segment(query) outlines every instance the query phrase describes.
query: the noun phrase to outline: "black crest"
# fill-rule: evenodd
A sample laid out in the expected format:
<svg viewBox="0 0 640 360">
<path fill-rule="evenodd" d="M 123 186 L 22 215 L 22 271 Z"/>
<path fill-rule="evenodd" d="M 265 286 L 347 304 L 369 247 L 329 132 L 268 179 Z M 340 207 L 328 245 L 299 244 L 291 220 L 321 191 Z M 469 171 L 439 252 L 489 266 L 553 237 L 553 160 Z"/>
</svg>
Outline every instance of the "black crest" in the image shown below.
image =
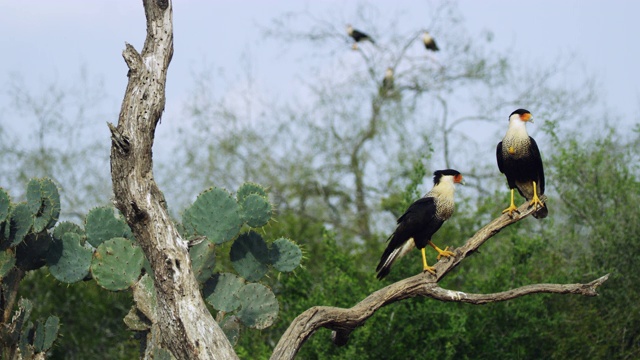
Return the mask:
<svg viewBox="0 0 640 360">
<path fill-rule="evenodd" d="M 456 170 L 452 169 L 446 169 L 444 170 L 438 170 L 434 172 L 434 176 L 433 181 L 434 179 L 434 185 L 436 185 L 439 183 L 442 176 L 455 176 L 460 175 L 460 172 Z"/>
</svg>

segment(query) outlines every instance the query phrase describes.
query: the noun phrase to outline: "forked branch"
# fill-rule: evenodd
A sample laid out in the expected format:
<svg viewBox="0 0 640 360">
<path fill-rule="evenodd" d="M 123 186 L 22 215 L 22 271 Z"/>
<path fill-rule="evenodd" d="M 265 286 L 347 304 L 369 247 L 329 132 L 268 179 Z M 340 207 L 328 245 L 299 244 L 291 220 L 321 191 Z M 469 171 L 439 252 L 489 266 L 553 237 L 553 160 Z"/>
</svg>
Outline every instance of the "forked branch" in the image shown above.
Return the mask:
<svg viewBox="0 0 640 360">
<path fill-rule="evenodd" d="M 493 294 L 473 294 L 444 289 L 438 286 L 438 281 L 454 268 L 469 255 L 473 253 L 485 242 L 506 227 L 532 214 L 534 210 L 525 203 L 518 209 L 520 213 L 513 216 L 503 215 L 495 219 L 478 231 L 462 246 L 453 250 L 456 256 L 435 264 L 437 277 L 425 272 L 387 286 L 373 293 L 354 306 L 348 309 L 324 306 L 313 307 L 300 314 L 291 324 L 278 343 L 270 359 L 293 359 L 305 341 L 318 329 L 324 327 L 334 330 L 332 338 L 335 345 L 345 345 L 350 333 L 360 326 L 379 309 L 394 302 L 413 297 L 429 297 L 437 300 L 481 304 L 504 301 L 535 293 L 577 294 L 587 296 L 596 296 L 598 287 L 608 279 L 609 274 L 586 284 L 535 284 Z"/>
</svg>

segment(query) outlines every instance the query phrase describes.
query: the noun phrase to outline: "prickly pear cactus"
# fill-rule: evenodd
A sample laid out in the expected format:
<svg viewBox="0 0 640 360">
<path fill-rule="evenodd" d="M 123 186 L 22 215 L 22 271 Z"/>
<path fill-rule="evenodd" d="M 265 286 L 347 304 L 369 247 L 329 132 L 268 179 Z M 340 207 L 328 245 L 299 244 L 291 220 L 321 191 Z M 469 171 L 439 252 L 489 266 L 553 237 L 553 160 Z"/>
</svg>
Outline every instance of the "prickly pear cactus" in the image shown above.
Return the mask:
<svg viewBox="0 0 640 360">
<path fill-rule="evenodd" d="M 284 238 L 280 238 L 273 242 L 269 251 L 269 260 L 275 269 L 282 272 L 288 272 L 292 271 L 299 266 L 302 259 L 302 252 L 299 246 L 289 239 Z"/>
<path fill-rule="evenodd" d="M 13 249 L 10 248 L 0 252 L 0 282 L 3 277 L 7 275 L 10 270 L 15 266 L 16 260 L 15 253 Z"/>
<path fill-rule="evenodd" d="M 0 188 L 0 223 L 3 223 L 7 218 L 10 212 L 10 198 L 7 192 L 2 188 Z"/>
<path fill-rule="evenodd" d="M 46 263 L 45 259 L 51 242 L 51 236 L 47 231 L 36 233 L 31 233 L 25 236 L 23 241 L 16 246 L 16 266 L 24 271 L 35 270 L 45 265 Z"/>
<path fill-rule="evenodd" d="M 272 216 L 272 205 L 267 198 L 258 194 L 249 194 L 240 202 L 242 218 L 247 225 L 254 228 L 261 227 L 267 224 Z"/>
<path fill-rule="evenodd" d="M 244 182 L 239 188 L 236 194 L 236 197 L 240 203 L 244 201 L 250 194 L 256 194 L 266 198 L 267 194 L 266 190 L 260 185 L 255 183 L 249 182 Z"/>
<path fill-rule="evenodd" d="M 276 318 L 279 310 L 278 302 L 272 291 L 267 287 L 261 284 L 256 283 L 252 283 L 244 286 L 236 293 L 241 302 L 240 309 L 236 314 L 242 323 L 249 327 L 257 329 L 263 329 L 272 325 Z"/>
<path fill-rule="evenodd" d="M 114 209 L 110 207 L 99 207 L 91 210 L 86 217 L 85 224 L 85 229 L 88 242 L 95 248 L 104 242 L 113 238 L 119 237 L 132 238 L 131 230 L 123 219 L 115 216 L 114 213 Z"/>
<path fill-rule="evenodd" d="M 240 305 L 240 301 L 236 293 L 245 285 L 245 280 L 242 278 L 230 273 L 223 273 L 221 274 L 216 274 L 204 284 L 203 293 L 205 300 L 217 310 L 227 312 L 235 311 Z"/>
<path fill-rule="evenodd" d="M 91 265 L 91 272 L 93 277 L 100 286 L 108 290 L 117 291 L 127 289 L 134 285 L 140 276 L 143 263 L 144 256 L 140 247 L 134 244 L 130 240 L 123 238 L 113 238 L 100 244 L 94 253 Z"/>
<path fill-rule="evenodd" d="M 235 238 L 238 234 L 243 223 L 240 214 L 240 210 L 238 204 L 232 196 L 225 190 L 218 188 L 212 188 L 205 191 L 198 196 L 196 200 L 183 214 L 183 224 L 188 236 L 197 234 L 206 236 L 209 240 L 216 244 L 221 244 Z"/>
<path fill-rule="evenodd" d="M 191 259 L 192 268 L 196 276 L 196 279 L 201 283 L 203 283 L 212 276 L 216 261 L 215 256 L 215 244 L 205 240 L 195 245 L 188 251 Z"/>
<path fill-rule="evenodd" d="M 23 202 L 13 206 L 6 225 L 5 223 L 5 236 L 10 243 L 10 246 L 15 246 L 22 242 L 24 238 L 31 230 L 33 221 L 27 204 Z"/>
<path fill-rule="evenodd" d="M 56 231 L 54 231 L 54 239 L 47 255 L 47 263 L 51 274 L 58 280 L 65 283 L 74 283 L 82 280 L 88 275 L 93 255 L 93 249 L 87 247 L 82 245 L 82 236 L 73 230 L 69 230 L 60 237 L 56 235 Z M 69 224 L 63 226 L 73 228 Z M 62 224 L 55 229 L 61 228 Z"/>
<path fill-rule="evenodd" d="M 241 235 L 234 242 L 231 248 L 230 257 L 233 266 L 239 275 L 250 281 L 258 281 L 265 275 L 268 270 L 269 258 L 269 250 L 267 245 L 261 235 L 253 231 Z"/>
<path fill-rule="evenodd" d="M 36 352 L 44 352 L 49 350 L 57 337 L 58 332 L 59 328 L 59 318 L 55 316 L 49 316 L 45 323 L 39 320 L 35 329 L 33 344 L 34 348 Z"/>
<path fill-rule="evenodd" d="M 38 233 L 54 226 L 60 215 L 60 197 L 56 184 L 50 179 L 31 179 L 28 184 L 26 196 L 27 200 L 27 206 L 31 214 L 33 223 L 33 232 Z"/>
</svg>

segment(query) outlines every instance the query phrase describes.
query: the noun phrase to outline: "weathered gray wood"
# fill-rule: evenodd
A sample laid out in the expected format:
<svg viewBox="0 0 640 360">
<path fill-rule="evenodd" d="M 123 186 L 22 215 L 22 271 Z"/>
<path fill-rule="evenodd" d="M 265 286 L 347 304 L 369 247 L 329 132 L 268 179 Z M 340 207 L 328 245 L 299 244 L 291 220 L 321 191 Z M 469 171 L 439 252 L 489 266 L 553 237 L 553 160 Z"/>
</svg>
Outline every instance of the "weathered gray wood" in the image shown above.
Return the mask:
<svg viewBox="0 0 640 360">
<path fill-rule="evenodd" d="M 276 346 L 271 357 L 272 360 L 293 359 L 305 341 L 317 330 L 322 327 L 333 329 L 332 340 L 337 346 L 346 344 L 350 333 L 360 326 L 380 308 L 394 302 L 413 297 L 428 297 L 443 301 L 465 302 L 475 304 L 504 301 L 534 293 L 578 294 L 588 296 L 597 296 L 596 289 L 607 279 L 608 274 L 587 284 L 540 284 L 530 285 L 494 294 L 473 294 L 444 289 L 438 286 L 438 281 L 459 264 L 464 258 L 473 253 L 485 242 L 504 228 L 530 215 L 534 209 L 528 209 L 527 203 L 519 207 L 520 213 L 513 216 L 503 215 L 495 219 L 477 232 L 460 248 L 450 250 L 456 254 L 455 258 L 444 258 L 435 265 L 437 275 L 422 273 L 387 286 L 371 294 L 350 309 L 324 306 L 312 307 L 301 314 L 293 321 Z"/>
<path fill-rule="evenodd" d="M 172 3 L 167 0 L 143 0 L 147 24 L 147 36 L 141 53 L 137 52 L 132 45 L 126 44 L 123 56 L 129 70 L 129 78 L 117 126 L 109 125 L 112 135 L 111 160 L 111 173 L 116 207 L 122 212 L 148 259 L 154 272 L 154 280 L 158 301 L 155 328 L 158 332 L 158 337 L 152 337 L 159 345 L 168 350 L 178 359 L 238 359 L 232 347 L 206 307 L 199 290 L 198 284 L 192 271 L 186 243 L 180 236 L 168 213 L 163 195 L 154 179 L 152 169 L 152 148 L 156 127 L 160 120 L 165 104 L 165 88 L 167 71 L 173 52 Z"/>
</svg>

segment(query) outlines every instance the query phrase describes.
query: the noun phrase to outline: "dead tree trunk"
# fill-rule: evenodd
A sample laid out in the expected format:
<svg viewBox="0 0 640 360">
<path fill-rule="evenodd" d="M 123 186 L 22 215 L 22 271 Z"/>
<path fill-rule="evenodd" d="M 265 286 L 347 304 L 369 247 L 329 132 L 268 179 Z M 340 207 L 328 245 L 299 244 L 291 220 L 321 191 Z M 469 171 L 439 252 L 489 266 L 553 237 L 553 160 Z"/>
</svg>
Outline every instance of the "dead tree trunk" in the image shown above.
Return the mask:
<svg viewBox="0 0 640 360">
<path fill-rule="evenodd" d="M 110 125 L 112 136 L 111 159 L 111 172 L 116 207 L 122 212 L 150 263 L 154 273 L 154 282 L 158 298 L 157 323 L 158 336 L 153 337 L 147 347 L 158 346 L 170 351 L 177 359 L 237 359 L 234 350 L 206 307 L 192 271 L 186 243 L 180 236 L 168 213 L 164 198 L 153 177 L 152 150 L 155 130 L 165 106 L 165 88 L 167 71 L 173 52 L 172 4 L 170 0 L 143 0 L 147 24 L 147 36 L 141 54 L 128 43 L 122 55 L 129 69 L 129 80 L 120 113 L 117 127 Z"/>
</svg>

